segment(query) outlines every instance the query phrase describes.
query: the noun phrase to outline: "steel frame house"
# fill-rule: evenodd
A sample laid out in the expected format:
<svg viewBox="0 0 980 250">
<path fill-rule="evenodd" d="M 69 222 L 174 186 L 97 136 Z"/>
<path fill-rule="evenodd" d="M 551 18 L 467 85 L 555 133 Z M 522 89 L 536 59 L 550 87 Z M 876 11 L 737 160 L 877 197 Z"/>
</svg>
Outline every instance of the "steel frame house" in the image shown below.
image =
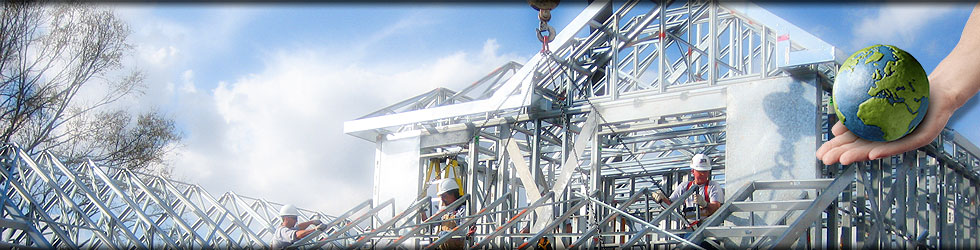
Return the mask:
<svg viewBox="0 0 980 250">
<path fill-rule="evenodd" d="M 715 3 L 707 1 L 606 2 L 593 1 L 547 45 L 554 51 L 537 54 L 526 63 L 505 65 L 458 93 L 440 88 L 346 123 L 344 132 L 377 144 L 374 201 L 392 201 L 400 216 L 380 216 L 373 233 L 359 238 L 348 246 L 431 248 L 454 236 L 464 237 L 470 248 L 528 248 L 547 236 L 557 248 L 655 248 L 688 247 L 709 237 L 724 247 L 977 247 L 978 149 L 949 129 L 933 143 L 919 150 L 884 159 L 845 166 L 820 164 L 813 156 L 818 144 L 830 138 L 829 127 L 837 121 L 827 106 L 832 80 L 845 55 L 835 48 L 751 3 Z M 669 192 L 687 173 L 686 161 L 695 153 L 706 153 L 715 163 L 713 178 L 728 188 L 726 204 L 698 230 L 684 229 L 688 222 L 676 213 L 676 206 L 665 207 L 648 201 L 651 190 Z M 438 218 L 422 220 L 413 214 L 429 205 L 426 173 L 432 161 L 463 161 L 462 181 L 469 216 L 453 231 L 441 237 L 434 232 Z"/>
<path fill-rule="evenodd" d="M 591 3 L 548 44 L 552 51 L 535 55 L 527 63 L 507 63 L 459 92 L 439 88 L 345 123 L 345 133 L 373 142 L 377 147 L 374 196 L 336 217 L 301 208 L 301 219 L 322 218 L 331 228 L 297 242 L 290 248 L 433 248 L 454 237 L 463 238 L 468 248 L 529 248 L 546 238 L 554 248 L 694 248 L 705 239 L 722 248 L 890 248 L 895 247 L 980 248 L 978 220 L 980 149 L 948 128 L 928 146 L 896 156 L 844 166 L 820 164 L 813 156 L 818 144 L 829 139 L 835 116 L 827 105 L 832 79 L 844 55 L 830 45 L 751 3 L 717 3 L 706 1 L 609 2 L 595 1 Z M 196 185 L 96 164 L 64 165 L 51 153 L 30 157 L 13 144 L 0 149 L 0 246 L 27 248 L 268 248 L 280 204 L 230 193 L 215 197 Z M 670 192 L 687 175 L 687 161 L 696 153 L 708 154 L 714 166 L 713 179 L 728 189 L 723 207 L 696 229 L 684 227 L 690 222 L 678 213 L 679 202 L 666 206 L 649 201 L 652 191 Z M 434 168 L 460 176 L 465 196 L 445 209 L 437 209 L 429 196 L 427 172 Z M 467 213 L 457 228 L 442 237 L 435 230 L 444 212 L 465 204 Z"/>
</svg>

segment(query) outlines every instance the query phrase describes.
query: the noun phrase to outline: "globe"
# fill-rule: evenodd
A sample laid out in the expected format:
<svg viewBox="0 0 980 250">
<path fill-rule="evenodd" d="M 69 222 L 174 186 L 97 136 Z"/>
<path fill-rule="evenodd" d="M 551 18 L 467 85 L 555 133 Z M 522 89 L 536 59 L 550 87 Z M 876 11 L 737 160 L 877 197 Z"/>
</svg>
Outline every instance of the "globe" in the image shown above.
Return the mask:
<svg viewBox="0 0 980 250">
<path fill-rule="evenodd" d="M 834 81 L 832 98 L 837 117 L 851 132 L 863 139 L 873 141 L 894 141 L 912 132 L 922 120 L 928 107 L 929 87 L 927 76 L 919 62 L 909 53 L 894 46 L 886 45 L 874 45 L 858 51 L 853 54 L 842 64 Z"/>
</svg>

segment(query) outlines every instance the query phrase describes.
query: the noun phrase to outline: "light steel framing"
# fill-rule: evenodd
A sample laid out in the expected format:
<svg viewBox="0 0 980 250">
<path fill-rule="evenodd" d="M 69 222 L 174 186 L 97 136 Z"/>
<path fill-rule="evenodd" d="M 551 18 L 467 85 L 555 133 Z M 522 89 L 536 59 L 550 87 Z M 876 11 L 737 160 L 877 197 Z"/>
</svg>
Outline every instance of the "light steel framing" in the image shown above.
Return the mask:
<svg viewBox="0 0 980 250">
<path fill-rule="evenodd" d="M 388 136 L 415 130 L 420 138 L 420 164 L 432 159 L 448 158 L 462 161 L 468 214 L 448 236 L 438 237 L 435 226 L 440 219 L 375 222 L 396 224 L 360 240 L 359 246 L 431 248 L 452 237 L 464 237 L 472 248 L 527 248 L 546 236 L 555 247 L 596 248 L 640 248 L 678 247 L 713 236 L 721 247 L 875 247 L 922 245 L 936 247 L 976 247 L 977 183 L 973 182 L 978 168 L 977 148 L 949 129 L 932 145 L 906 154 L 880 160 L 854 164 L 853 168 L 820 165 L 820 179 L 754 182 L 745 187 L 730 187 L 749 196 L 731 197 L 726 208 L 696 233 L 683 227 L 689 222 L 671 208 L 649 202 L 650 191 L 669 192 L 688 173 L 686 163 L 694 153 L 704 153 L 716 160 L 716 166 L 725 166 L 727 108 L 723 100 L 727 86 L 781 77 L 814 76 L 824 97 L 819 120 L 825 132 L 817 137 L 827 139 L 833 115 L 825 105 L 836 69 L 843 59 L 842 52 L 749 3 L 717 4 L 706 1 L 669 1 L 612 3 L 595 0 L 547 45 L 554 51 L 536 54 L 526 64 L 507 64 L 460 93 L 439 89 L 388 108 L 346 123 L 344 132 L 379 144 Z M 799 200 L 744 200 L 763 187 L 788 187 L 813 181 L 820 185 L 804 186 Z M 757 220 L 753 214 L 765 211 L 784 211 L 775 223 Z M 725 185 L 724 168 L 714 172 L 713 179 Z M 428 197 L 420 196 L 416 202 L 431 205 Z M 419 179 L 416 187 L 425 189 L 427 180 Z M 404 213 L 419 213 L 414 205 Z M 747 213 L 749 221 L 736 218 Z M 731 223 L 748 224 L 731 227 Z"/>
<path fill-rule="evenodd" d="M 63 165 L 53 154 L 47 152 L 33 159 L 15 145 L 7 145 L 0 150 L 0 177 L 1 187 L 0 233 L 5 247 L 39 248 L 78 248 L 137 249 L 160 248 L 180 249 L 197 248 L 267 248 L 275 225 L 279 223 L 277 214 L 281 204 L 239 195 L 230 192 L 216 198 L 199 186 L 118 168 L 97 166 L 91 162 L 72 166 Z M 306 209 L 300 209 L 300 219 L 320 218 L 325 221 L 339 221 L 334 217 Z M 349 232 L 359 234 L 363 225 L 354 223 L 358 226 Z"/>
<path fill-rule="evenodd" d="M 847 166 L 812 164 L 820 168 L 819 179 L 753 181 L 732 190 L 721 209 L 696 229 L 685 227 L 691 222 L 678 211 L 679 201 L 667 207 L 650 201 L 651 191 L 669 192 L 684 178 L 691 155 L 704 152 L 714 160 L 713 180 L 726 184 L 729 108 L 724 100 L 730 86 L 777 78 L 814 76 L 823 100 L 813 134 L 826 141 L 835 118 L 825 102 L 842 53 L 827 44 L 749 3 L 720 4 L 704 1 L 611 2 L 596 1 L 588 5 L 548 46 L 555 50 L 537 54 L 524 64 L 507 63 L 460 92 L 440 88 L 395 104 L 345 124 L 345 133 L 379 144 L 393 136 L 415 133 L 419 138 L 417 170 L 422 173 L 430 160 L 449 159 L 461 162 L 464 197 L 439 211 L 424 191 L 409 204 L 397 204 L 393 197 L 365 201 L 336 217 L 300 208 L 301 220 L 322 218 L 330 229 L 298 241 L 290 248 L 433 248 L 456 236 L 472 248 L 529 248 L 546 239 L 556 248 L 699 248 L 705 238 L 719 247 L 882 248 L 923 246 L 933 248 L 977 248 L 980 231 L 978 224 L 980 149 L 949 129 L 930 145 L 901 155 Z M 49 152 L 30 157 L 13 144 L 0 149 L 0 234 L 2 247 L 41 248 L 267 248 L 281 204 L 229 193 L 216 197 L 195 185 L 122 169 L 98 166 L 90 162 L 67 167 Z M 466 204 L 467 212 L 455 229 L 440 237 L 436 229 L 447 211 Z M 772 200 L 752 194 L 769 190 L 800 192 L 793 200 Z M 414 188 L 423 189 L 429 180 L 418 179 Z M 777 213 L 773 220 L 756 214 Z"/>
</svg>

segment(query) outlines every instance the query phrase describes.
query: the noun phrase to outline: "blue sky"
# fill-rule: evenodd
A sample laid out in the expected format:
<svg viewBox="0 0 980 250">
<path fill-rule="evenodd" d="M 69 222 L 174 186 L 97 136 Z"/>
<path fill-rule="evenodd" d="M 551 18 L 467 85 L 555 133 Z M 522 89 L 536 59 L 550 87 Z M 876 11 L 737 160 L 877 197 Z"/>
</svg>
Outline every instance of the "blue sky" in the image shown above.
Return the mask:
<svg viewBox="0 0 980 250">
<path fill-rule="evenodd" d="M 767 3 L 761 5 L 771 12 L 848 53 L 877 43 L 894 45 L 909 52 L 920 62 L 927 73 L 931 72 L 958 42 L 963 27 L 970 14 L 975 3 L 954 3 L 924 4 L 918 3 L 872 4 L 780 4 Z M 972 98 L 967 104 L 956 112 L 948 125 L 976 144 L 980 142 L 980 109 L 979 98 Z M 861 33 L 871 33 L 866 36 Z"/>
<path fill-rule="evenodd" d="M 458 90 L 508 61 L 524 62 L 541 48 L 533 32 L 537 24 L 536 12 L 523 3 L 454 5 L 434 4 L 413 5 L 291 4 L 133 4 L 109 6 L 131 26 L 135 54 L 127 62 L 147 72 L 147 94 L 125 105 L 137 110 L 158 107 L 173 117 L 185 135 L 182 147 L 173 154 L 174 174 L 188 182 L 199 183 L 215 195 L 226 191 L 338 213 L 371 196 L 374 155 L 374 144 L 342 133 L 342 123 L 439 86 Z M 765 8 L 847 52 L 876 43 L 894 44 L 911 52 L 929 72 L 954 45 L 973 5 L 921 5 L 762 4 Z M 952 126 L 975 142 L 980 142 L 977 127 L 980 115 L 975 101 L 958 113 L 961 118 Z M 564 2 L 554 12 L 551 24 L 560 30 L 585 7 L 584 3 Z"/>
</svg>

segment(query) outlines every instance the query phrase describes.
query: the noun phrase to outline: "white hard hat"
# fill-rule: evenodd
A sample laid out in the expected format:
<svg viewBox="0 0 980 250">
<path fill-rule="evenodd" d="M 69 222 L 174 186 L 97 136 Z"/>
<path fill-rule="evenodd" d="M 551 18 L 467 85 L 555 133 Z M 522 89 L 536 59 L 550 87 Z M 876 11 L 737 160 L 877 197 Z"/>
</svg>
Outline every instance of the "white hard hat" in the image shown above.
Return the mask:
<svg viewBox="0 0 980 250">
<path fill-rule="evenodd" d="M 446 179 L 441 179 L 436 181 L 438 185 L 438 188 L 437 195 L 441 195 L 447 192 L 455 189 L 459 189 L 459 187 L 455 180 L 450 178 L 444 178 Z"/>
<path fill-rule="evenodd" d="M 707 171 L 711 170 L 711 166 L 708 157 L 703 154 L 697 154 L 692 158 L 690 168 L 694 170 L 701 171 Z"/>
<path fill-rule="evenodd" d="M 287 204 L 280 209 L 279 214 L 280 217 L 285 216 L 297 216 L 299 215 L 298 211 L 294 205 L 288 204 Z"/>
</svg>

